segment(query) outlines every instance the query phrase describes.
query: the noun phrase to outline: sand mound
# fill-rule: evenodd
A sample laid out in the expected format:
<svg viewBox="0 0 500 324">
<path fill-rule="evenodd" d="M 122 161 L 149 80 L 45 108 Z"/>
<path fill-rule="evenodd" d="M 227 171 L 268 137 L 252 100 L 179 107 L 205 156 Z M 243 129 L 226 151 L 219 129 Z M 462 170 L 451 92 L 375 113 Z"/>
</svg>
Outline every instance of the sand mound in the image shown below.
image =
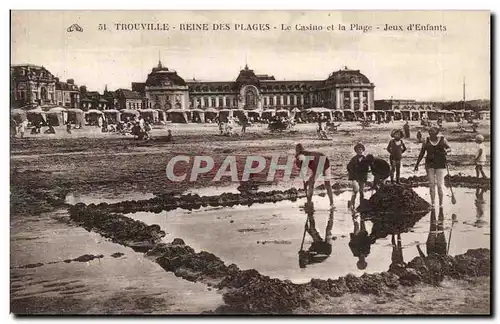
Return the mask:
<svg viewBox="0 0 500 324">
<path fill-rule="evenodd" d="M 429 209 L 430 204 L 418 195 L 413 189 L 398 185 L 386 185 L 379 189 L 375 194 L 371 196 L 369 200 L 365 200 L 358 208 L 358 211 L 363 212 L 386 213 L 392 213 L 396 214 L 405 213 L 412 213 L 425 211 Z"/>
</svg>

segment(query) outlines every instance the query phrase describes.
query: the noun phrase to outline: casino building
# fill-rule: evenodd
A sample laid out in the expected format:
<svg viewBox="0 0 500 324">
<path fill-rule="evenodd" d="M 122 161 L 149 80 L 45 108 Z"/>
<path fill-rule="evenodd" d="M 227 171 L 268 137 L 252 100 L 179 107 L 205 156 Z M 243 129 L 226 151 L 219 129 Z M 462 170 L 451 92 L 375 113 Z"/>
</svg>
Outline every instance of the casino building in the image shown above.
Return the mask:
<svg viewBox="0 0 500 324">
<path fill-rule="evenodd" d="M 352 70 L 345 67 L 340 70 L 332 72 L 323 80 L 276 80 L 274 76 L 265 74 L 257 74 L 246 65 L 239 73 L 234 81 L 211 81 L 185 80 L 174 71 L 162 65 L 161 61 L 152 69 L 144 83 L 136 82 L 132 83 L 132 90 L 142 94 L 145 101 L 145 107 L 163 112 L 202 112 L 206 111 L 216 112 L 240 110 L 244 112 L 255 111 L 253 112 L 304 110 L 310 108 L 325 108 L 333 112 L 347 112 L 364 115 L 365 112 L 374 110 L 374 84 L 358 70 Z"/>
</svg>

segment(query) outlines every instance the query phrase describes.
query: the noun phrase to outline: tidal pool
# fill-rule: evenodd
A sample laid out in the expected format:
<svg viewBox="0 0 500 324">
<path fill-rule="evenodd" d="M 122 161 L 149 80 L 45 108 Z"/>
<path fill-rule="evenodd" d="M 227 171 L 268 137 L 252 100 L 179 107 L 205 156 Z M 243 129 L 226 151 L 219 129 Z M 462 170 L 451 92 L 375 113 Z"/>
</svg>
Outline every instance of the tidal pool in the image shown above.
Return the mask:
<svg viewBox="0 0 500 324">
<path fill-rule="evenodd" d="M 349 273 L 358 275 L 383 271 L 387 271 L 392 262 L 408 262 L 419 254 L 416 245 L 419 244 L 424 254 L 443 250 L 451 255 L 461 254 L 472 248 L 490 248 L 490 199 L 489 192 L 465 188 L 453 189 L 458 202 L 452 205 L 448 190 L 442 212 L 436 206 L 434 216 L 430 211 L 412 226 L 399 233 L 395 232 L 376 239 L 369 247 L 369 253 L 365 256 L 366 268 L 357 266 L 359 259 L 356 247 L 350 247 L 351 234 L 363 225 L 369 235 L 374 232 L 374 221 L 367 220 L 363 222 L 359 215 L 354 215 L 346 206 L 351 192 L 346 192 L 334 197 L 337 209 L 330 216 L 328 198 L 317 196 L 313 197 L 314 209 L 314 227 L 321 238 L 325 238 L 327 224 L 331 217 L 332 252 L 329 257 L 319 263 L 311 264 L 304 268 L 299 267 L 298 252 L 301 246 L 307 214 L 302 207 L 305 202 L 305 198 L 294 202 L 289 201 L 222 208 L 209 207 L 191 211 L 179 209 L 158 214 L 145 212 L 131 213 L 126 216 L 151 224 L 159 224 L 167 233 L 164 242 L 170 242 L 177 237 L 181 238 L 198 252 L 204 250 L 215 254 L 227 264 L 234 263 L 242 269 L 255 269 L 266 275 L 295 282 L 306 282 L 313 278 L 325 279 L 343 276 Z M 429 201 L 428 188 L 414 188 L 420 196 Z M 308 249 L 314 241 L 308 231 L 305 235 L 304 249 Z"/>
</svg>

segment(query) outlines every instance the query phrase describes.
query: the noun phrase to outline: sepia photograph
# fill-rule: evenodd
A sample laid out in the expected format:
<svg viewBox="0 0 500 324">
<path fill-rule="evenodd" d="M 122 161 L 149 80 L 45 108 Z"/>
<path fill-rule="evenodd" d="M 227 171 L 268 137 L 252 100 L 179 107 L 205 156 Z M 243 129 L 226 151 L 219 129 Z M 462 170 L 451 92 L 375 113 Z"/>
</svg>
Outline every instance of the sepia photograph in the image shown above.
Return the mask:
<svg viewBox="0 0 500 324">
<path fill-rule="evenodd" d="M 320 10 L 10 10 L 10 313 L 16 316 L 59 315 L 451 315 L 492 315 L 491 162 L 491 43 L 492 13 L 488 11 Z"/>
</svg>

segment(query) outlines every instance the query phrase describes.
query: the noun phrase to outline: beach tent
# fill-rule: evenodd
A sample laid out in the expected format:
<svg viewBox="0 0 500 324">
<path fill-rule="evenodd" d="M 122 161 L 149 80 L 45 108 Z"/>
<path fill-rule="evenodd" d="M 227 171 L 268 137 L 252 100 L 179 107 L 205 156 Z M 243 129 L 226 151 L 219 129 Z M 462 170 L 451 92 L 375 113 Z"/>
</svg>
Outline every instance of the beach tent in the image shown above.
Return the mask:
<svg viewBox="0 0 500 324">
<path fill-rule="evenodd" d="M 26 111 L 25 111 L 21 109 L 12 109 L 11 111 L 11 115 L 18 124 L 27 120 L 27 116 Z"/>
<path fill-rule="evenodd" d="M 168 120 L 174 123 L 188 123 L 189 119 L 188 121 L 187 111 L 183 109 L 169 109 L 167 112 L 167 120 Z"/>
<path fill-rule="evenodd" d="M 68 110 L 67 108 L 68 117 L 68 121 L 77 125 L 83 126 L 85 118 L 84 119 L 85 114 L 83 111 L 83 110 L 76 108 L 69 108 Z"/>
<path fill-rule="evenodd" d="M 27 110 L 26 111 L 27 119 L 30 123 L 34 124 L 38 122 L 38 123 L 45 124 L 47 123 L 46 115 L 46 111 L 45 113 L 40 106 L 38 106 L 33 109 Z"/>
<path fill-rule="evenodd" d="M 354 110 L 350 109 L 347 109 L 343 110 L 344 115 L 344 119 L 347 121 L 354 121 L 355 119 L 355 114 Z"/>
<path fill-rule="evenodd" d="M 85 119 L 86 119 L 88 124 L 91 125 L 97 125 L 99 117 L 103 116 L 103 115 L 102 111 L 94 109 L 89 109 L 89 110 L 85 112 Z"/>
<path fill-rule="evenodd" d="M 55 126 L 60 126 L 65 124 L 67 120 L 68 116 L 68 112 L 67 109 L 60 107 L 54 107 L 50 109 L 46 112 L 46 116 L 48 121 L 50 125 Z"/>
<path fill-rule="evenodd" d="M 233 117 L 235 117 L 239 119 L 237 120 L 242 120 L 243 116 L 247 116 L 247 111 L 240 109 L 236 109 L 238 110 L 234 110 L 232 111 Z"/>
<path fill-rule="evenodd" d="M 364 119 L 365 117 L 364 111 L 358 110 L 357 109 L 354 113 L 357 118 L 360 119 Z"/>
<path fill-rule="evenodd" d="M 158 111 L 154 109 L 139 109 L 140 116 L 141 116 L 146 120 L 150 119 L 149 120 L 153 121 L 158 119 Z"/>
<path fill-rule="evenodd" d="M 161 121 L 165 122 L 167 119 L 166 112 L 160 109 L 155 110 L 158 112 L 158 117 L 159 121 Z"/>
<path fill-rule="evenodd" d="M 214 121 L 218 114 L 218 110 L 214 108 L 206 108 L 205 110 L 204 108 L 205 121 L 209 120 L 210 121 Z"/>
<path fill-rule="evenodd" d="M 280 109 L 276 111 L 276 115 L 281 116 L 289 117 L 290 113 L 288 110 L 284 109 Z"/>
<path fill-rule="evenodd" d="M 120 122 L 120 120 L 121 114 L 119 110 L 113 109 L 106 109 L 108 110 L 103 110 L 102 113 L 103 113 L 105 117 L 107 117 L 110 123 L 113 124 Z"/>
<path fill-rule="evenodd" d="M 199 108 L 194 108 L 189 110 L 192 114 L 192 120 L 198 121 L 202 123 L 206 122 L 205 121 L 205 112 L 203 109 Z M 198 118 L 195 118 L 195 116 L 198 116 Z"/>
<path fill-rule="evenodd" d="M 120 117 L 121 121 L 127 122 L 128 119 L 133 120 L 137 117 L 141 116 L 140 115 L 139 111 L 130 109 L 122 109 L 124 110 L 120 110 Z"/>
</svg>

